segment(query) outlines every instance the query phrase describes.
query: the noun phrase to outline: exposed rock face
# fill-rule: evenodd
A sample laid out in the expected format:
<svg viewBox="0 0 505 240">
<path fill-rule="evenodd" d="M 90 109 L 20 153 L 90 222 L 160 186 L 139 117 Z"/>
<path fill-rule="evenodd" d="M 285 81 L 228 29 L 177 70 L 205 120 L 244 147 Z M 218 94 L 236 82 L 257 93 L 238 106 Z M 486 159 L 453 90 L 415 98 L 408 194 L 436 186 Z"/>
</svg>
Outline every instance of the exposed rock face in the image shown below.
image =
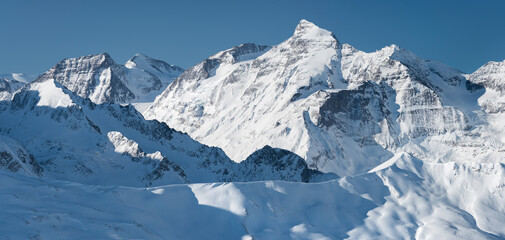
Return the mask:
<svg viewBox="0 0 505 240">
<path fill-rule="evenodd" d="M 505 60 L 501 62 L 489 62 L 468 76 L 469 80 L 475 84 L 479 84 L 483 86 L 487 89 L 490 89 L 501 92 L 505 92 L 505 86 L 504 82 L 505 74 Z"/>
<path fill-rule="evenodd" d="M 39 165 L 34 159 L 33 155 L 29 154 L 21 145 L 14 140 L 6 136 L 0 135 L 0 169 L 4 169 L 13 172 L 18 172 L 23 173 L 29 176 L 33 176 L 38 177 L 42 176 L 43 170 Z"/>
<path fill-rule="evenodd" d="M 487 86 L 480 81 L 466 75 L 457 70 L 439 63 L 423 59 L 400 47 L 392 45 L 371 53 L 362 52 L 347 44 L 341 44 L 331 32 L 322 29 L 302 19 L 291 38 L 271 48 L 248 47 L 257 53 L 246 59 L 236 60 L 233 52 L 244 45 L 221 52 L 185 71 L 156 100 L 144 113 L 145 118 L 160 120 L 206 144 L 220 147 L 235 161 L 240 161 L 250 154 L 266 145 L 290 150 L 304 158 L 311 168 L 343 175 L 350 175 L 365 172 L 391 157 L 396 153 L 406 151 L 423 160 L 449 161 L 477 159 L 481 161 L 505 157 L 497 151 L 504 144 L 490 134 L 476 135 L 488 128 L 482 110 L 491 108 L 479 104 Z M 499 69 L 485 70 L 499 76 Z M 481 150 L 483 146 L 497 150 L 494 152 Z"/>
<path fill-rule="evenodd" d="M 309 170 L 303 159 L 290 152 L 283 150 L 264 150 L 255 154 L 250 161 L 239 164 L 230 160 L 221 149 L 200 144 L 185 134 L 172 129 L 165 124 L 157 121 L 146 121 L 132 105 L 122 106 L 111 103 L 96 104 L 79 96 L 51 78 L 45 79 L 41 78 L 26 86 L 16 93 L 11 101 L 0 102 L 0 136 L 7 136 L 0 139 L 0 168 L 15 172 L 23 171 L 28 174 L 38 176 L 42 173 L 45 178 L 73 181 L 90 184 L 136 186 L 153 186 L 177 183 L 266 180 L 275 179 L 290 181 L 319 181 L 336 178 L 334 175 Z"/>
<path fill-rule="evenodd" d="M 124 103 L 132 100 L 136 97 L 131 90 L 126 86 L 125 73 L 123 69 L 120 65 L 116 64 L 109 54 L 105 53 L 104 54 L 92 55 L 77 58 L 65 59 L 60 62 L 48 71 L 42 74 L 36 81 L 44 81 L 52 79 L 60 83 L 71 91 L 75 92 L 79 96 L 89 99 L 96 103 L 113 102 Z"/>
<path fill-rule="evenodd" d="M 237 175 L 236 181 L 258 181 L 267 179 L 272 180 L 279 180 L 299 182 L 316 182 L 334 179 L 338 177 L 333 174 L 324 174 L 315 170 L 309 169 L 303 158 L 287 150 L 271 148 L 270 146 L 266 146 L 263 148 L 258 150 L 252 154 L 246 159 L 238 164 Z"/>
<path fill-rule="evenodd" d="M 248 60 L 253 59 L 263 53 L 271 47 L 263 45 L 257 45 L 250 43 L 246 43 L 218 53 L 192 67 L 183 72 L 169 88 L 176 88 L 180 85 L 186 80 L 192 80 L 190 84 L 195 88 L 199 86 L 198 81 L 212 77 L 216 74 L 216 70 L 221 64 L 226 65 L 237 63 Z M 228 82 L 233 82 L 233 76 L 229 76 Z"/>
<path fill-rule="evenodd" d="M 137 54 L 127 62 L 124 66 L 116 63 L 106 52 L 102 54 L 92 55 L 75 58 L 65 59 L 60 62 L 48 71 L 39 76 L 35 81 L 55 80 L 79 96 L 84 98 L 88 98 L 95 103 L 118 103 L 122 104 L 127 103 L 139 104 L 152 102 L 156 96 L 172 82 L 183 70 L 182 68 L 168 64 L 162 61 L 150 58 L 141 54 Z"/>
<path fill-rule="evenodd" d="M 290 39 L 274 47 L 244 44 L 219 53 L 189 69 L 177 78 L 144 114 L 155 120 L 146 120 L 137 110 L 140 105 L 118 105 L 123 101 L 144 105 L 161 88 L 170 83 L 181 69 L 138 54 L 122 67 L 103 54 L 65 61 L 34 82 L 13 87 L 15 78 L 0 79 L 0 91 L 10 94 L 6 101 L 0 99 L 0 234 L 9 239 L 52 239 L 56 238 L 99 239 L 116 238 L 159 239 L 206 239 L 213 235 L 228 239 L 505 239 L 505 86 L 505 62 L 490 62 L 472 74 L 464 74 L 442 64 L 423 59 L 394 45 L 369 53 L 364 53 L 338 41 L 333 34 L 303 19 Z M 179 129 L 211 145 L 222 146 L 226 151 L 199 143 Z M 124 91 L 132 93 L 135 99 L 128 98 Z M 170 123 L 175 129 L 155 118 Z"/>
</svg>

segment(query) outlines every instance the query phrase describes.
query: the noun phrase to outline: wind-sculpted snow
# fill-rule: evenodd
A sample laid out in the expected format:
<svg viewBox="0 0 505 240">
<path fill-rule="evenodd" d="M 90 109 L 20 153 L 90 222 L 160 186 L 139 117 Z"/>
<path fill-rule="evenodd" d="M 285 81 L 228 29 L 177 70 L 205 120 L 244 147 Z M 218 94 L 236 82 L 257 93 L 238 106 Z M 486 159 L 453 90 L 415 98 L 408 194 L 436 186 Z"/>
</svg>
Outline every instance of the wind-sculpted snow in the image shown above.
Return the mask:
<svg viewBox="0 0 505 240">
<path fill-rule="evenodd" d="M 443 64 L 421 58 L 402 48 L 392 45 L 371 53 L 362 52 L 347 44 L 341 44 L 331 32 L 322 29 L 307 21 L 302 20 L 291 37 L 285 41 L 243 61 L 227 61 L 234 48 L 219 53 L 185 71 L 155 101 L 144 113 L 145 118 L 162 121 L 178 130 L 185 132 L 202 143 L 222 148 L 234 161 L 240 161 L 253 152 L 267 145 L 292 151 L 304 158 L 311 168 L 346 176 L 366 172 L 399 152 L 408 152 L 426 161 L 459 161 L 500 162 L 504 159 L 502 135 L 498 135 L 491 129 L 485 111 L 495 112 L 504 108 L 500 104 L 482 99 L 491 89 L 475 76 L 471 77 Z M 493 67 L 500 64 L 489 64 L 492 69 L 479 71 L 492 74 L 494 79 L 500 79 L 501 68 Z"/>
<path fill-rule="evenodd" d="M 42 81 L 53 79 L 83 98 L 88 98 L 93 102 L 98 104 L 107 102 L 112 103 L 132 103 L 140 109 L 145 109 L 145 106 L 152 102 L 156 96 L 172 82 L 183 70 L 182 68 L 168 64 L 162 61 L 150 58 L 141 54 L 137 54 L 127 62 L 124 66 L 116 63 L 106 52 L 102 54 L 92 55 L 76 58 L 64 59 L 48 71 L 39 76 L 36 81 Z"/>
<path fill-rule="evenodd" d="M 0 135 L 8 136 L 19 143 L 18 149 L 25 149 L 22 155 L 16 156 L 9 150 L 2 167 L 16 172 L 20 168 L 18 159 L 24 159 L 28 155 L 31 162 L 26 163 L 43 169 L 43 177 L 47 178 L 102 185 L 147 186 L 165 184 L 228 181 L 246 181 L 275 179 L 290 181 L 319 181 L 336 178 L 334 174 L 325 174 L 309 169 L 303 159 L 289 151 L 267 148 L 251 156 L 250 160 L 239 164 L 230 160 L 221 149 L 205 146 L 195 141 L 185 134 L 172 129 L 165 124 L 157 121 L 146 121 L 132 105 L 122 106 L 110 103 L 97 104 L 76 95 L 61 84 L 51 79 L 44 80 L 40 79 L 29 84 L 16 93 L 11 101 L 0 102 Z M 27 167 L 22 165 L 26 173 Z"/>
<path fill-rule="evenodd" d="M 503 224 L 505 217 L 505 169 L 503 164 L 493 163 L 427 163 L 402 152 L 369 173 L 327 182 L 307 184 L 272 181 L 248 183 L 215 183 L 165 186 L 145 188 L 91 186 L 61 181 L 33 178 L 2 172 L 0 178 L 2 184 L 0 216 L 5 219 L 0 226 L 0 235 L 13 239 L 37 238 L 42 239 L 66 238 L 95 239 L 336 239 L 505 239 Z"/>
</svg>

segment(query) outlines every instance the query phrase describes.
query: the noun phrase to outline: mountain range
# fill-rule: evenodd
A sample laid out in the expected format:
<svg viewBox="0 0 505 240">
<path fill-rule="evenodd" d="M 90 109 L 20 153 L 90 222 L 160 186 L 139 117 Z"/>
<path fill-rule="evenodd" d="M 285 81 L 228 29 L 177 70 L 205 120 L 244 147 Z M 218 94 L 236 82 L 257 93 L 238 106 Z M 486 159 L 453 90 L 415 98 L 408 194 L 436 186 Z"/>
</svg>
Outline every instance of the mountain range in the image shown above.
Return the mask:
<svg viewBox="0 0 505 240">
<path fill-rule="evenodd" d="M 500 101 L 493 100 L 504 98 L 499 86 L 503 77 L 503 63 L 489 63 L 471 75 L 437 62 L 423 59 L 405 49 L 392 45 L 371 53 L 362 52 L 347 44 L 341 44 L 333 34 L 307 21 L 301 21 L 292 37 L 278 45 L 270 47 L 245 44 L 219 53 L 186 70 L 167 88 L 143 114 L 148 119 L 157 119 L 205 144 L 222 148 L 234 161 L 238 161 L 265 145 L 287 149 L 303 157 L 311 168 L 344 176 L 349 176 L 366 172 L 398 153 L 405 152 L 425 161 L 436 162 L 464 161 L 493 162 L 504 158 L 501 137 L 495 130 L 503 124 L 493 121 L 495 115 L 504 109 Z"/>
<path fill-rule="evenodd" d="M 505 62 L 490 62 L 469 74 L 435 61 L 424 59 L 394 44 L 368 54 L 340 41 L 334 34 L 302 19 L 290 38 L 275 46 L 246 43 L 217 53 L 185 70 L 138 53 L 123 65 L 118 64 L 106 53 L 62 60 L 42 75 L 0 74 L 0 199 L 3 204 L 0 213 L 10 219 L 0 226 L 0 234 L 11 238 L 178 239 L 505 239 L 505 144 Z"/>
</svg>

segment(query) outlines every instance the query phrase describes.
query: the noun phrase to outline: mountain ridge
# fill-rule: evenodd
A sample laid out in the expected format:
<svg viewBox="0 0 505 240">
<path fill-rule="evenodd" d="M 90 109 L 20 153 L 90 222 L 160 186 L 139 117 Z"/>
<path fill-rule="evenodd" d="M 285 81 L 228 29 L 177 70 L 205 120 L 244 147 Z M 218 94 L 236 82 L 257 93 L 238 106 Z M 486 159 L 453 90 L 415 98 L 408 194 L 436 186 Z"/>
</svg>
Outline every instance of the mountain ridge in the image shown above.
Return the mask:
<svg viewBox="0 0 505 240">
<path fill-rule="evenodd" d="M 0 235 L 15 239 L 44 239 L 73 238 L 96 239 L 209 239 L 505 239 L 504 223 L 505 214 L 505 62 L 489 62 L 470 75 L 440 63 L 422 58 L 394 44 L 368 54 L 338 40 L 335 35 L 306 20 L 301 20 L 290 38 L 274 47 L 247 43 L 216 53 L 177 76 L 158 75 L 168 69 L 182 70 L 138 54 L 122 67 L 105 54 L 64 60 L 59 72 L 25 84 L 15 91 L 9 86 L 13 79 L 7 78 L 4 89 L 11 95 L 0 102 L 0 209 Z M 138 105 L 119 103 L 129 95 L 107 93 L 106 88 L 124 86 L 137 97 L 141 94 L 147 101 L 157 93 L 153 89 L 171 82 L 142 115 Z M 117 84 L 92 85 L 113 80 Z M 99 85 L 103 91 L 93 91 Z"/>
<path fill-rule="evenodd" d="M 205 146 L 195 141 L 185 134 L 177 131 L 158 121 L 146 121 L 132 105 L 123 106 L 112 103 L 95 104 L 89 99 L 80 97 L 55 80 L 41 78 L 24 87 L 14 95 L 13 100 L 0 102 L 0 137 L 21 143 L 19 149 L 23 149 L 19 159 L 30 159 L 32 168 L 41 169 L 27 174 L 42 176 L 46 178 L 65 180 L 89 184 L 135 186 L 153 186 L 178 183 L 245 181 L 276 179 L 288 181 L 319 181 L 336 178 L 336 176 L 309 170 L 303 160 L 298 156 L 288 151 L 269 148 L 259 151 L 243 164 L 234 163 L 218 148 Z M 15 155 L 7 149 L 4 160 L 9 160 L 0 167 L 16 172 L 20 168 L 10 164 Z M 267 162 L 255 162 L 267 157 L 273 161 Z"/>
<path fill-rule="evenodd" d="M 173 81 L 183 70 L 182 68 L 168 64 L 160 60 L 154 59 L 142 54 L 137 54 L 130 59 L 123 65 L 116 63 L 108 53 L 99 53 L 101 54 L 88 55 L 75 58 L 68 58 L 62 60 L 49 70 L 41 74 L 35 81 L 41 80 L 54 79 L 78 95 L 85 98 L 90 98 L 93 102 L 98 103 L 111 102 L 121 104 L 127 104 L 131 103 L 142 110 L 148 103 L 153 101 L 156 95 Z"/>
<path fill-rule="evenodd" d="M 287 149 L 303 157 L 311 168 L 347 176 L 366 172 L 390 158 L 397 152 L 408 152 L 423 160 L 438 161 L 437 155 L 446 155 L 441 161 L 451 161 L 458 158 L 468 160 L 471 152 L 481 161 L 491 161 L 502 158 L 501 152 L 478 150 L 479 146 L 499 150 L 503 144 L 491 131 L 480 138 L 474 138 L 478 132 L 488 131 L 488 121 L 479 102 L 486 88 L 458 70 L 440 63 L 418 57 L 413 53 L 394 44 L 370 53 L 361 52 L 348 44 L 341 44 L 333 34 L 303 19 L 295 29 L 293 35 L 283 42 L 266 50 L 256 57 L 242 62 L 224 60 L 216 64 L 214 55 L 182 73 L 175 82 L 166 89 L 143 114 L 148 119 L 158 119 L 206 144 L 220 147 L 235 161 L 240 161 L 248 154 L 265 145 Z M 206 66 L 213 71 L 201 72 Z"/>
</svg>

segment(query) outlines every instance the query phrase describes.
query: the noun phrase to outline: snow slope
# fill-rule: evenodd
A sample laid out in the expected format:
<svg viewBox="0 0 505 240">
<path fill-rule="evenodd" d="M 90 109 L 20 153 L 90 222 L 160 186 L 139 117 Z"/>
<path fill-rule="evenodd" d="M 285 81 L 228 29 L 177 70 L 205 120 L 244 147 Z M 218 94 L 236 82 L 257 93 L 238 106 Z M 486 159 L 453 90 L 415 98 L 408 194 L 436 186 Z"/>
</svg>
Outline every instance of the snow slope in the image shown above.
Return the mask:
<svg viewBox="0 0 505 240">
<path fill-rule="evenodd" d="M 142 54 L 137 54 L 126 62 L 124 66 L 127 81 L 131 89 L 137 97 L 132 103 L 138 111 L 144 111 L 164 89 L 180 75 L 185 70 L 180 67 L 168 64 L 160 60 L 154 59 Z"/>
<path fill-rule="evenodd" d="M 272 181 L 245 183 L 216 183 L 162 186 L 153 188 L 110 187 L 85 185 L 69 182 L 32 178 L 1 171 L 0 180 L 2 184 L 0 216 L 5 220 L 0 226 L 0 235 L 13 239 L 29 238 L 48 239 L 218 239 L 470 239 L 505 239 L 503 221 L 505 217 L 505 173 L 504 164 L 480 163 L 426 163 L 403 153 L 395 156 L 388 165 L 369 173 L 327 182 L 307 184 Z"/>
<path fill-rule="evenodd" d="M 0 78 L 6 79 L 9 80 L 14 80 L 19 82 L 26 83 L 30 82 L 36 79 L 38 75 L 33 74 L 15 73 L 11 73 L 9 74 L 0 74 Z"/>
<path fill-rule="evenodd" d="M 13 79 L 5 78 L 0 77 L 0 101 L 11 100 L 13 93 L 20 89 L 21 88 L 27 83 L 19 81 Z"/>
<path fill-rule="evenodd" d="M 211 182 L 222 181 L 245 181 L 275 179 L 290 181 L 320 181 L 335 178 L 333 174 L 324 174 L 309 169 L 303 159 L 291 152 L 269 148 L 259 151 L 241 164 L 231 161 L 220 149 L 206 146 L 195 141 L 185 134 L 172 129 L 165 124 L 157 121 L 147 121 L 131 105 L 125 106 L 110 103 L 96 104 L 75 94 L 53 79 L 40 78 L 27 85 L 15 94 L 12 101 L 0 102 L 0 134 L 10 138 L 19 143 L 21 149 L 25 149 L 43 170 L 43 177 L 53 179 L 65 180 L 89 184 L 104 185 L 145 186 L 179 183 Z"/>
<path fill-rule="evenodd" d="M 442 64 L 421 58 L 402 48 L 392 45 L 371 53 L 362 52 L 347 44 L 341 44 L 332 33 L 302 19 L 289 40 L 272 47 L 247 43 L 218 53 L 185 71 L 170 83 L 180 69 L 139 54 L 122 66 L 117 64 L 106 54 L 64 60 L 33 82 L 21 84 L 0 106 L 0 236 L 10 239 L 435 239 L 505 239 L 505 109 L 505 62 L 491 62 L 469 75 Z M 136 109 L 141 109 L 166 83 L 167 88 L 144 113 L 145 117 L 159 120 L 146 120 Z M 4 88 L 14 80 L 6 78 Z M 118 105 L 130 102 L 138 105 Z M 325 174 L 318 170 L 340 174 Z"/>
<path fill-rule="evenodd" d="M 2 135 L 0 135 L 0 169 L 4 169 L 13 172 L 18 173 L 22 173 L 29 176 L 41 176 L 43 171 L 39 164 L 35 161 L 33 156 L 17 142 L 13 139 Z"/>
<path fill-rule="evenodd" d="M 467 75 L 446 65 L 421 58 L 406 50 L 394 45 L 369 53 L 362 52 L 347 44 L 341 44 L 333 34 L 303 19 L 290 38 L 276 46 L 261 48 L 253 44 L 246 45 L 255 55 L 242 59 L 233 53 L 245 44 L 219 53 L 185 71 L 167 88 L 143 114 L 148 119 L 156 119 L 186 133 L 205 144 L 222 148 L 235 161 L 240 161 L 250 154 L 266 145 L 289 150 L 303 157 L 311 168 L 344 176 L 365 173 L 400 152 L 407 152 L 425 161 L 456 161 L 503 162 L 504 157 L 502 136 L 490 131 L 486 114 L 479 100 L 488 89 L 468 79 Z"/>
</svg>

